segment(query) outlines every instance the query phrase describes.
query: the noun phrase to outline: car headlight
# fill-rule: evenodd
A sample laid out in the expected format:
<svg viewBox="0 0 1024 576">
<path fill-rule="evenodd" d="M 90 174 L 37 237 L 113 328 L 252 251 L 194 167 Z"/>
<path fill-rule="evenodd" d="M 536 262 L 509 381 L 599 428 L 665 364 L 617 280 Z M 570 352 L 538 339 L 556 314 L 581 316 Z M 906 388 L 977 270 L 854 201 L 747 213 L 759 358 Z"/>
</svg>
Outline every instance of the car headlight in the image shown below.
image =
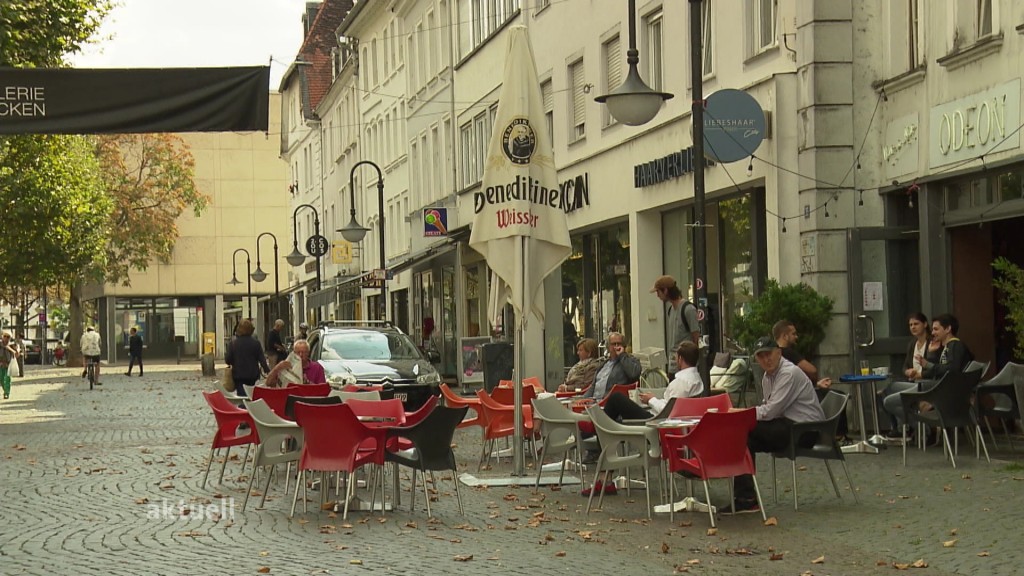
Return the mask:
<svg viewBox="0 0 1024 576">
<path fill-rule="evenodd" d="M 435 372 L 430 373 L 417 376 L 417 384 L 439 384 L 441 380 L 439 373 Z"/>
</svg>

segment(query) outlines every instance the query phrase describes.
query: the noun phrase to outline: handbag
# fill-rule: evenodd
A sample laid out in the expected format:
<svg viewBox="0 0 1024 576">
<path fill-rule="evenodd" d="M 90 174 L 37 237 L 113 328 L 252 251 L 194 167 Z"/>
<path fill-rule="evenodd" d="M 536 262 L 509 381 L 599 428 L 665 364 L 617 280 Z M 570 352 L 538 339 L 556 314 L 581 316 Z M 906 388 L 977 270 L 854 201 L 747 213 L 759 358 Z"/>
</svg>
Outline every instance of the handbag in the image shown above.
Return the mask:
<svg viewBox="0 0 1024 576">
<path fill-rule="evenodd" d="M 236 389 L 233 374 L 232 366 L 229 365 L 224 368 L 222 375 L 221 383 L 222 387 L 225 391 L 234 393 Z"/>
</svg>

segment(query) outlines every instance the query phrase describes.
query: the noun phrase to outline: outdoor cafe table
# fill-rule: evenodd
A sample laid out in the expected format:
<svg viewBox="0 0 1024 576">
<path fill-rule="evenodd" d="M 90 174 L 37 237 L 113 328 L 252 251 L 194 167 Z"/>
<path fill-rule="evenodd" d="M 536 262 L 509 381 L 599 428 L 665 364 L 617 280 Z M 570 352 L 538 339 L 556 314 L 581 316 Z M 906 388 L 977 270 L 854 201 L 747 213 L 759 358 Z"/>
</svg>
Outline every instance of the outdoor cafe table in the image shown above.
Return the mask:
<svg viewBox="0 0 1024 576">
<path fill-rule="evenodd" d="M 873 374 L 863 375 L 848 374 L 840 376 L 839 382 L 843 384 L 850 384 L 857 398 L 859 417 L 859 423 L 862 439 L 858 442 L 851 445 L 842 447 L 842 453 L 878 454 L 879 449 L 870 443 L 873 438 L 868 436 L 868 431 L 866 427 L 864 397 L 861 389 L 864 384 L 868 384 L 870 388 L 871 411 L 875 435 L 879 434 L 879 427 L 877 409 L 875 405 L 876 393 L 876 383 L 888 380 L 888 375 Z"/>
</svg>

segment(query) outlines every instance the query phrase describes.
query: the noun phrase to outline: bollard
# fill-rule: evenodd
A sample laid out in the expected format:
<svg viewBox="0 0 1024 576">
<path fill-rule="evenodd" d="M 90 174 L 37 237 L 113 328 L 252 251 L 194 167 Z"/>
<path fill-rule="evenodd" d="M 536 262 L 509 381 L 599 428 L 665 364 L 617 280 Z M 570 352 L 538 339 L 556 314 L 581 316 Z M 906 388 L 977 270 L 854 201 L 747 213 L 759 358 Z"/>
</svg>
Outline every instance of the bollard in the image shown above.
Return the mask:
<svg viewBox="0 0 1024 576">
<path fill-rule="evenodd" d="M 216 372 L 215 368 L 214 357 L 212 353 L 207 353 L 202 355 L 201 359 L 202 373 L 203 376 L 216 376 Z"/>
</svg>

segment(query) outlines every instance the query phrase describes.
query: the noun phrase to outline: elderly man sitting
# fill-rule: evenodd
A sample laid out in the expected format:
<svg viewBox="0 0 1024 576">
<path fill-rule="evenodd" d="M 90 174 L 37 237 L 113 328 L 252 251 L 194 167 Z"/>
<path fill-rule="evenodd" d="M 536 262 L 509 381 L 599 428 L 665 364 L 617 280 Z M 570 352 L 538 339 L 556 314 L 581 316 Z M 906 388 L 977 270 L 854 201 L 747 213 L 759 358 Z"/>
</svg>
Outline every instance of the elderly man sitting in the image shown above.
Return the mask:
<svg viewBox="0 0 1024 576">
<path fill-rule="evenodd" d="M 664 393 L 663 398 L 658 398 L 650 393 L 642 393 L 638 396 L 642 403 L 651 406 L 649 411 L 621 394 L 615 394 L 609 397 L 603 410 L 614 420 L 629 419 L 638 420 L 647 418 L 660 412 L 671 398 L 687 398 L 698 397 L 702 395 L 705 387 L 698 370 L 696 366 L 699 358 L 699 350 L 696 344 L 690 341 L 682 341 L 675 352 L 675 358 L 678 369 L 673 380 L 669 384 Z"/>
<path fill-rule="evenodd" d="M 756 361 L 764 371 L 762 382 L 763 402 L 756 407 L 757 424 L 748 437 L 748 448 L 753 459 L 756 452 L 771 453 L 785 448 L 789 444 L 790 430 L 793 423 L 825 420 L 825 416 L 810 379 L 800 368 L 784 358 L 777 342 L 772 337 L 763 337 L 756 343 L 754 354 Z M 738 513 L 759 511 L 753 480 L 749 474 L 735 477 L 734 485 L 735 509 Z"/>
<path fill-rule="evenodd" d="M 299 373 L 288 359 L 278 362 L 268 374 L 266 380 L 266 385 L 273 387 L 295 383 L 300 384 L 317 384 L 326 382 L 324 367 L 317 362 L 310 360 L 310 347 L 307 340 L 299 339 L 293 343 L 293 353 L 298 356 L 301 361 L 301 382 L 297 382 Z M 282 373 L 287 374 L 288 382 L 282 382 Z"/>
</svg>

